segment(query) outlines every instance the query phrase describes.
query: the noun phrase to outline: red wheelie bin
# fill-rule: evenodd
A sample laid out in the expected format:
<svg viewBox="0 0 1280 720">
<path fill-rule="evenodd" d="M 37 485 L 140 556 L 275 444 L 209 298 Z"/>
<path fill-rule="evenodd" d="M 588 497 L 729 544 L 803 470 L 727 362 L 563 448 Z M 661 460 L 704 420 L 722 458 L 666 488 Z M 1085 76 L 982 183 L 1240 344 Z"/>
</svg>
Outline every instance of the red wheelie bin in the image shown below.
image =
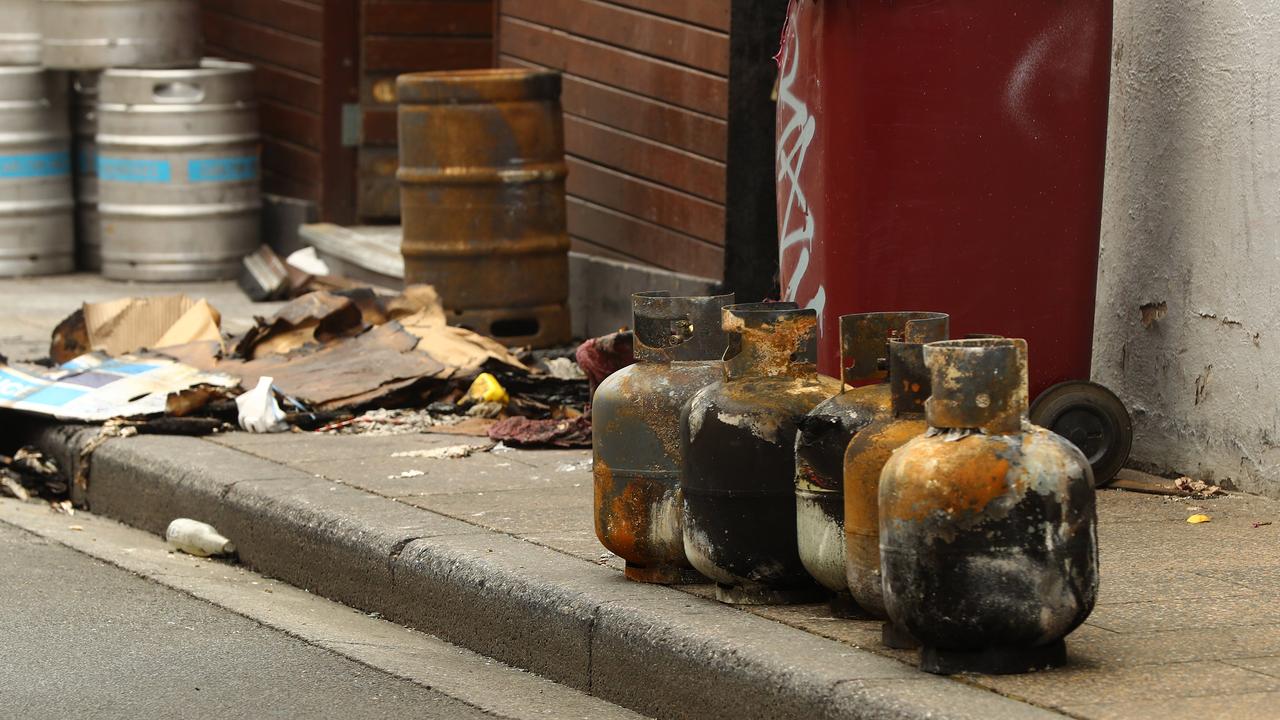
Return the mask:
<svg viewBox="0 0 1280 720">
<path fill-rule="evenodd" d="M 953 335 L 990 332 L 1029 340 L 1033 420 L 1075 441 L 1090 459 L 1099 483 L 1109 482 L 1128 456 L 1132 432 L 1128 414 L 1113 392 L 1089 382 L 1109 97 L 1112 0 L 792 0 L 779 58 L 777 162 L 782 298 L 819 310 L 822 371 L 838 376 L 838 318 L 848 313 L 922 308 L 951 314 Z"/>
</svg>

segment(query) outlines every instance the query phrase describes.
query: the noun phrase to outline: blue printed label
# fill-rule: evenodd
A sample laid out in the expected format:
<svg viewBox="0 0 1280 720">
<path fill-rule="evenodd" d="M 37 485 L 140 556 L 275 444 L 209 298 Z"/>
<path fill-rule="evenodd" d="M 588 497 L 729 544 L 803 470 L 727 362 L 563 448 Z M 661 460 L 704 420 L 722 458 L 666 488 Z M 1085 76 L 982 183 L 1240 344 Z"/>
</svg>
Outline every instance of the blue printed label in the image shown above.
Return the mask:
<svg viewBox="0 0 1280 720">
<path fill-rule="evenodd" d="M 258 176 L 258 159 L 255 155 L 229 158 L 193 159 L 188 162 L 188 177 L 191 182 L 238 182 L 255 180 Z"/>
<path fill-rule="evenodd" d="M 172 175 L 169 162 L 164 160 L 154 160 L 108 157 L 99 155 L 97 165 L 98 175 L 101 180 L 108 181 L 130 183 L 167 183 L 171 181 Z"/>
<path fill-rule="evenodd" d="M 19 401 L 57 406 L 63 406 L 85 395 L 89 391 L 84 388 L 69 387 L 58 384 L 51 384 L 41 378 L 39 383 L 30 377 L 6 368 L 0 370 L 0 401 Z"/>
<path fill-rule="evenodd" d="M 0 156 L 0 178 L 7 179 L 21 179 L 64 176 L 70 174 L 70 153 L 60 152 Z"/>
<path fill-rule="evenodd" d="M 10 400 L 19 399 L 29 394 L 35 389 L 40 386 L 33 382 L 25 376 L 5 368 L 0 368 L 0 400 Z"/>
</svg>

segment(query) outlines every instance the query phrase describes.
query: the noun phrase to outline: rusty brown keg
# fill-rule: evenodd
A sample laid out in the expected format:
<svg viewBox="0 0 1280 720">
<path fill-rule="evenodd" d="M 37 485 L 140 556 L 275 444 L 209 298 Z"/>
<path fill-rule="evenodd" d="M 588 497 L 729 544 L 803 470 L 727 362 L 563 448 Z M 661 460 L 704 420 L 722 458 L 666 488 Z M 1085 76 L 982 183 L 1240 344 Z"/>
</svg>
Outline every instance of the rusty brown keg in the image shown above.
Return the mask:
<svg viewBox="0 0 1280 720">
<path fill-rule="evenodd" d="M 485 333 L 509 345 L 549 346 L 569 341 L 568 280 L 568 238 L 566 226 L 563 122 L 560 103 L 561 77 L 555 72 L 497 69 L 403 75 L 398 78 L 401 209 L 406 282 L 435 285 L 454 324 Z"/>
</svg>

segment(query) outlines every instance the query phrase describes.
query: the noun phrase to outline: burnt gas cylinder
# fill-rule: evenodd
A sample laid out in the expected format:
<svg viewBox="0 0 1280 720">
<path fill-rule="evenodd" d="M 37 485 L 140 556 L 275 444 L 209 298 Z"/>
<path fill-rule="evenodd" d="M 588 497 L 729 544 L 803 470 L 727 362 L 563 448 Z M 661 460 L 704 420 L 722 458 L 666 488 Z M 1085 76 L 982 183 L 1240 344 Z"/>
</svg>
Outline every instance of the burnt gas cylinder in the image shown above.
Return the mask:
<svg viewBox="0 0 1280 720">
<path fill-rule="evenodd" d="M 632 580 L 655 583 L 706 582 L 688 565 L 683 544 L 683 500 L 677 483 L 681 465 L 680 418 L 684 405 L 700 389 L 723 378 L 723 356 L 727 342 L 721 323 L 721 309 L 733 302 L 733 294 L 709 297 L 668 297 L 666 293 L 656 292 L 632 295 L 636 363 L 612 374 L 597 387 L 592 404 L 596 535 L 604 546 L 626 561 L 625 575 Z"/>
<path fill-rule="evenodd" d="M 685 502 L 684 552 L 694 568 L 718 584 L 717 597 L 723 602 L 750 604 L 813 601 L 824 595 L 806 571 L 798 553 L 794 485 L 797 423 L 817 405 L 840 391 L 841 382 L 816 374 L 816 313 L 791 303 L 731 305 L 723 311 L 723 328 L 730 334 L 723 380 L 698 391 L 685 408 L 681 429 L 683 468 L 680 480 Z"/>
<path fill-rule="evenodd" d="M 900 337 L 890 338 L 887 347 L 889 405 L 853 436 L 843 455 L 845 567 L 849 591 L 857 605 L 873 617 L 886 618 L 882 591 L 879 558 L 878 490 L 881 471 L 893 451 L 927 429 L 924 417 L 924 402 L 930 391 L 929 375 L 923 360 L 924 343 L 946 339 L 949 331 L 949 315 L 933 313 L 909 323 Z M 903 643 L 890 642 L 896 647 Z"/>
<path fill-rule="evenodd" d="M 847 315 L 840 318 L 842 375 L 845 383 L 840 393 L 819 405 L 800 421 L 796 442 L 796 469 L 795 480 L 798 551 L 806 570 L 822 585 L 833 592 L 832 611 L 839 616 L 851 616 L 859 614 L 848 593 L 844 528 L 844 457 L 852 436 L 875 418 L 887 416 L 891 411 L 890 390 L 885 382 L 888 373 L 887 352 L 889 340 L 911 334 L 940 340 L 946 337 L 947 317 L 936 313 L 891 312 Z"/>
<path fill-rule="evenodd" d="M 1064 438 L 1027 422 L 1026 342 L 1021 339 L 951 341 L 926 346 L 925 359 L 932 375 L 933 393 L 926 406 L 930 431 L 899 449 L 883 470 L 880 492 L 882 552 L 886 606 L 892 620 L 912 633 L 922 643 L 922 669 L 935 673 L 969 672 L 998 673 L 1023 672 L 1062 665 L 1066 656 L 1064 637 L 1084 621 L 1096 603 L 1098 572 L 1095 499 L 1091 466 L 1078 448 Z"/>
</svg>

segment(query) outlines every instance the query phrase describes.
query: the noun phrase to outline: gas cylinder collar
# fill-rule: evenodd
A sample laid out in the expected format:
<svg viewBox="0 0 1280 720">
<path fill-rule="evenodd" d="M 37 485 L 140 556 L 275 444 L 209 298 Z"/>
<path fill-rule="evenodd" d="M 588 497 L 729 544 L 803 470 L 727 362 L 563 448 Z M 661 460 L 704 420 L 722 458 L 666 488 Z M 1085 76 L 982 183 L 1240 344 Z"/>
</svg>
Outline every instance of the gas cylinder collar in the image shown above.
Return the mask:
<svg viewBox="0 0 1280 720">
<path fill-rule="evenodd" d="M 923 349 L 924 361 L 930 373 L 932 383 L 931 394 L 925 405 L 927 420 L 933 428 L 977 429 L 990 434 L 1011 434 L 1020 432 L 1028 410 L 1027 343 L 1023 339 L 986 338 L 945 341 L 928 344 Z"/>
</svg>

